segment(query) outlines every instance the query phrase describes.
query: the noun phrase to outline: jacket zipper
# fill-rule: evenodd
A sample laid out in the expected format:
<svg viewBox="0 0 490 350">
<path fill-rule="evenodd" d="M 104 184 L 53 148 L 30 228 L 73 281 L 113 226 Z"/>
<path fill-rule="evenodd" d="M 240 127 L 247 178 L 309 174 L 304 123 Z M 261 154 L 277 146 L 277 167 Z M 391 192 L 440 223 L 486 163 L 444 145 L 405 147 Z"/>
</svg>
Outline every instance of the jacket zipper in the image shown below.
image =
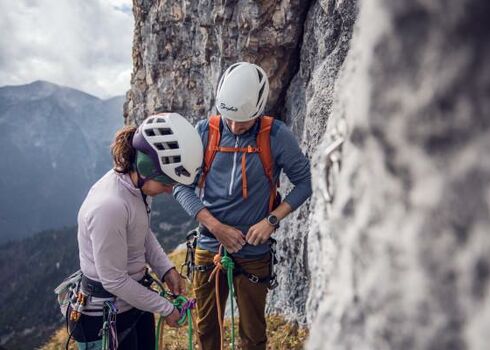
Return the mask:
<svg viewBox="0 0 490 350">
<path fill-rule="evenodd" d="M 233 195 L 232 194 L 232 190 L 234 182 L 234 178 L 236 169 L 237 152 L 235 152 L 234 155 L 232 172 L 231 173 L 231 179 L 229 189 L 229 196 Z M 236 136 L 235 148 L 239 147 L 238 146 L 239 140 L 239 136 Z"/>
</svg>

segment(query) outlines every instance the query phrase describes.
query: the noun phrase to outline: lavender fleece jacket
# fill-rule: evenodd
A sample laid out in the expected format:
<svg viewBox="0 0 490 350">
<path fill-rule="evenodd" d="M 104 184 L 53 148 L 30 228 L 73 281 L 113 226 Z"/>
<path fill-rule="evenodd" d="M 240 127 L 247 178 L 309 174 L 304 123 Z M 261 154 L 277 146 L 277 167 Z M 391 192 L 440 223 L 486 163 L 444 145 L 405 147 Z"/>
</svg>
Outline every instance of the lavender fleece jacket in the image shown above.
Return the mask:
<svg viewBox="0 0 490 350">
<path fill-rule="evenodd" d="M 174 266 L 170 261 L 155 237 L 149 226 L 149 219 L 140 190 L 134 186 L 128 174 L 119 174 L 112 170 L 107 173 L 91 188 L 78 213 L 78 234 L 79 254 L 81 270 L 87 277 L 101 282 L 106 290 L 117 296 L 116 302 L 119 312 L 124 312 L 134 307 L 138 309 L 167 316 L 173 311 L 173 305 L 164 298 L 137 283 L 144 275 L 146 263 L 161 277 Z M 86 309 L 91 309 L 89 304 Z"/>
</svg>

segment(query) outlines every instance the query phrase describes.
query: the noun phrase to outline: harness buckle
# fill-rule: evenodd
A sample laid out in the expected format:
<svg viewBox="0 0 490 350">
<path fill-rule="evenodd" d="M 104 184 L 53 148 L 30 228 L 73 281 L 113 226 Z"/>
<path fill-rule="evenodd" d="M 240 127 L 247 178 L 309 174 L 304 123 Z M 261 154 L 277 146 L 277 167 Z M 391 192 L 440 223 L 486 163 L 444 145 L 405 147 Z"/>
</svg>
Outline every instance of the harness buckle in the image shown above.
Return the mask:
<svg viewBox="0 0 490 350">
<path fill-rule="evenodd" d="M 206 272 L 210 270 L 215 266 L 211 264 L 207 265 L 195 265 L 193 266 L 193 270 L 200 272 Z"/>
<path fill-rule="evenodd" d="M 255 284 L 259 283 L 259 277 L 255 275 L 251 274 L 250 274 L 248 278 L 250 282 L 251 282 Z"/>
</svg>

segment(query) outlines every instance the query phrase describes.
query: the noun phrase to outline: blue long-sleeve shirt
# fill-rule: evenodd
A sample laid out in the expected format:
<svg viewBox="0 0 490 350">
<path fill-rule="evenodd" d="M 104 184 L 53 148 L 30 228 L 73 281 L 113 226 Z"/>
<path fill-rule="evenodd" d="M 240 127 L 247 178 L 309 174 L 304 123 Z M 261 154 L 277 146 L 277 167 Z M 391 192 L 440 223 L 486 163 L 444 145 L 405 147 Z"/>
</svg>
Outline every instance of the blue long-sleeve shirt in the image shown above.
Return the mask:
<svg viewBox="0 0 490 350">
<path fill-rule="evenodd" d="M 237 228 L 246 234 L 251 226 L 264 219 L 268 214 L 268 205 L 270 193 L 270 186 L 258 153 L 251 153 L 246 155 L 246 172 L 248 183 L 248 199 L 243 198 L 242 189 L 242 176 L 241 153 L 229 153 L 217 152 L 209 173 L 207 174 L 201 200 L 198 196 L 199 190 L 197 186 L 199 175 L 193 185 L 188 186 L 180 185 L 174 187 L 173 195 L 191 217 L 195 217 L 201 209 L 206 207 L 220 222 Z M 284 199 L 295 211 L 311 194 L 311 175 L 309 161 L 302 152 L 295 137 L 288 127 L 281 121 L 275 119 L 271 131 L 271 147 L 274 164 L 273 173 L 274 179 L 278 179 L 282 170 L 294 186 Z M 226 147 L 239 147 L 256 146 L 256 137 L 259 130 L 259 122 L 255 123 L 253 127 L 245 133 L 240 135 L 234 135 L 224 121 L 223 125 L 220 145 Z M 262 255 L 269 250 L 268 244 L 256 246 L 247 244 L 235 255 L 243 257 Z M 198 247 L 212 251 L 217 251 L 220 243 L 212 237 L 201 236 L 198 241 Z M 208 141 L 209 120 L 204 120 L 197 123 L 196 128 L 200 135 L 205 149 Z"/>
</svg>

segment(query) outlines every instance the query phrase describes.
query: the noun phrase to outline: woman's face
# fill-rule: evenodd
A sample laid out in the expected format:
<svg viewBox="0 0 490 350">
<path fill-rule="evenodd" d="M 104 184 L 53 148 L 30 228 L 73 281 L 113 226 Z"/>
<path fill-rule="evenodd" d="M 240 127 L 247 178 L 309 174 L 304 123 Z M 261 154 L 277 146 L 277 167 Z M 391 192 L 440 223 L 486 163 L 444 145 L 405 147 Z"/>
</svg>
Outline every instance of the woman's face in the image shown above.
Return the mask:
<svg viewBox="0 0 490 350">
<path fill-rule="evenodd" d="M 160 182 L 150 179 L 144 183 L 144 184 L 142 188 L 143 193 L 149 196 L 155 196 L 159 194 L 166 193 L 171 193 L 173 188 L 173 185 L 166 185 Z"/>
</svg>

